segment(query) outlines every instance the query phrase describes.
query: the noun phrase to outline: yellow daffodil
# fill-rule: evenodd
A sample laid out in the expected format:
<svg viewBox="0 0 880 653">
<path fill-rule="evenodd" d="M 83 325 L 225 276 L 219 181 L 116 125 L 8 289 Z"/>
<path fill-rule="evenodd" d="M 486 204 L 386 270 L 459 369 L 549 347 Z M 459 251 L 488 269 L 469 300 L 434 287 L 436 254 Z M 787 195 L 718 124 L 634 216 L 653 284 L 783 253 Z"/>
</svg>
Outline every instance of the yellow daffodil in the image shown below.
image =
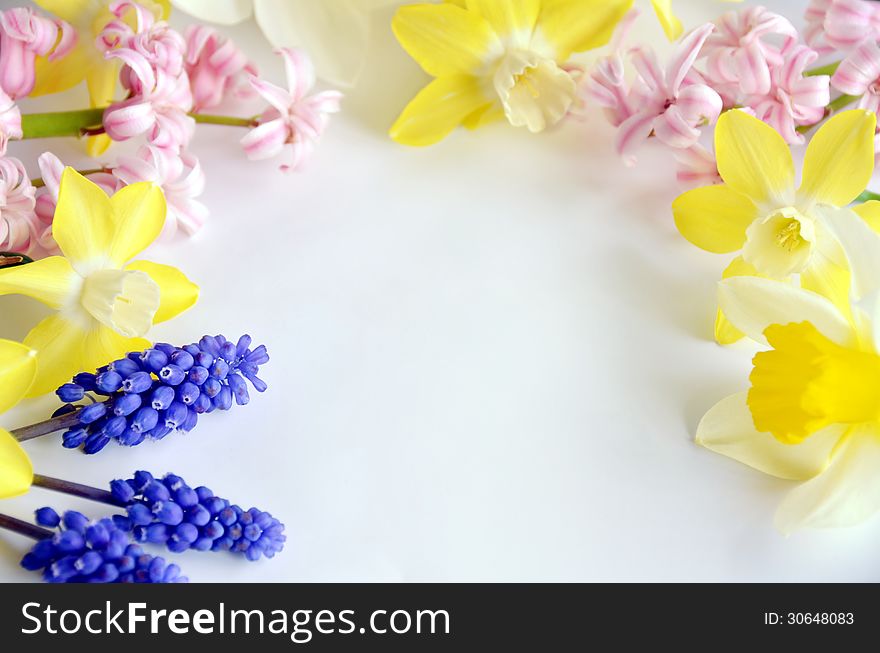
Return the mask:
<svg viewBox="0 0 880 653">
<path fill-rule="evenodd" d="M 390 130 L 391 137 L 399 143 L 418 146 L 430 145 L 441 140 L 460 124 L 473 128 L 504 116 L 513 126 L 524 126 L 534 133 L 556 123 L 568 112 L 576 96 L 575 80 L 562 66 L 573 53 L 598 47 L 608 42 L 615 27 L 632 5 L 631 0 L 459 0 L 440 4 L 419 4 L 400 7 L 392 21 L 393 31 L 402 46 L 428 74 L 436 77 L 407 106 Z"/>
<path fill-rule="evenodd" d="M 723 273 L 725 278 L 747 275 L 799 282 L 800 286 L 828 297 L 842 310 L 848 310 L 848 271 L 839 245 L 825 224 L 818 209 L 824 206 L 840 207 L 848 205 L 863 191 L 871 178 L 874 167 L 874 140 L 876 117 L 872 112 L 854 110 L 837 114 L 818 130 L 806 149 L 801 187 L 795 187 L 795 168 L 789 147 L 778 133 L 767 124 L 738 109 L 722 114 L 716 126 L 715 141 L 718 169 L 724 184 L 700 188 L 684 193 L 675 200 L 673 209 L 676 225 L 684 237 L 697 246 L 714 253 L 742 252 Z M 743 337 L 719 311 L 716 323 L 715 338 L 724 345 Z"/>
<path fill-rule="evenodd" d="M 683 26 L 680 20 L 673 11 L 672 4 L 672 0 L 651 0 L 651 4 L 666 35 L 670 41 L 675 40 L 680 37 L 683 31 Z M 743 0 L 721 0 L 724 2 L 740 2 Z"/>
<path fill-rule="evenodd" d="M 150 345 L 142 338 L 153 324 L 171 319 L 193 305 L 198 297 L 198 288 L 174 267 L 143 261 L 126 264 L 154 241 L 162 230 L 166 215 L 166 204 L 160 188 L 146 182 L 131 184 L 109 197 L 97 186 L 71 168 L 66 168 L 62 176 L 53 226 L 53 235 L 63 255 L 51 257 L 18 267 L 0 270 L 0 294 L 23 294 L 39 300 L 58 312 L 39 323 L 26 337 L 25 344 L 37 351 L 39 369 L 30 395 L 39 395 L 51 391 L 79 371 L 100 367 L 129 351 L 142 350 Z"/>
<path fill-rule="evenodd" d="M 779 281 L 753 277 L 737 277 L 720 282 L 720 305 L 734 325 L 752 338 L 773 348 L 755 355 L 750 390 L 722 400 L 705 415 L 697 429 L 697 443 L 780 478 L 806 482 L 790 492 L 777 511 L 776 524 L 786 534 L 803 526 L 822 527 L 854 525 L 880 510 L 880 276 L 880 236 L 850 209 L 820 208 L 846 253 L 851 274 L 851 304 L 844 312 L 823 296 Z"/>
<path fill-rule="evenodd" d="M 110 0 L 34 0 L 40 7 L 73 25 L 77 32 L 78 40 L 73 50 L 63 58 L 51 62 L 45 57 L 38 58 L 36 68 L 36 84 L 32 96 L 59 92 L 75 86 L 85 79 L 92 107 L 104 107 L 114 101 L 120 64 L 118 59 L 106 59 L 101 51 L 95 46 L 95 40 L 106 25 L 115 18 L 109 10 Z M 170 0 L 139 0 L 140 4 L 150 9 L 157 15 L 167 18 L 170 12 Z M 109 147 L 110 139 L 105 136 L 89 138 L 88 147 L 90 155 L 97 156 Z M 135 20 L 130 14 L 126 20 Z"/>
<path fill-rule="evenodd" d="M 37 362 L 35 352 L 23 345 L 6 340 L 0 340 L 0 414 L 17 404 L 26 394 L 30 388 L 37 372 Z M 29 459 L 15 438 L 8 432 L 0 428 L 0 499 L 14 496 L 25 493 L 32 484 L 33 470 Z"/>
</svg>

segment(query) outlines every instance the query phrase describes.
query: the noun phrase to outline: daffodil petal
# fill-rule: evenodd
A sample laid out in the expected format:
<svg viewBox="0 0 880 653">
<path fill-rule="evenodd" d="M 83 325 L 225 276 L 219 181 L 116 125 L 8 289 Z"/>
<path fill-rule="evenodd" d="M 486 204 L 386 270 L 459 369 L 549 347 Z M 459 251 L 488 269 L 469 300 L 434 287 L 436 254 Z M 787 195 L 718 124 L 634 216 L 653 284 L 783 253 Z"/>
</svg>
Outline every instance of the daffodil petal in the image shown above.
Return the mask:
<svg viewBox="0 0 880 653">
<path fill-rule="evenodd" d="M 880 233 L 880 201 L 874 200 L 869 201 L 852 207 L 853 211 L 860 216 L 873 231 Z"/>
<path fill-rule="evenodd" d="M 477 13 L 449 4 L 417 4 L 400 7 L 392 20 L 392 28 L 400 44 L 428 74 L 439 77 L 475 72 L 483 68 L 503 52 L 502 45 L 489 23 Z"/>
<path fill-rule="evenodd" d="M 739 341 L 746 335 L 730 323 L 719 308 L 716 313 L 716 317 L 714 329 L 715 341 L 722 345 L 729 345 Z M 734 259 L 722 273 L 722 279 L 731 278 L 737 276 L 760 276 L 757 270 L 740 256 Z"/>
<path fill-rule="evenodd" d="M 665 33 L 670 42 L 675 40 L 683 33 L 683 27 L 681 22 L 673 12 L 671 0 L 651 0 L 651 3 Z"/>
<path fill-rule="evenodd" d="M 89 93 L 91 106 L 96 107 L 106 106 L 115 100 L 116 86 L 120 66 L 117 59 L 101 59 L 89 67 L 85 77 Z"/>
<path fill-rule="evenodd" d="M 849 299 L 851 275 L 850 270 L 837 264 L 821 255 L 815 255 L 810 264 L 800 275 L 801 287 L 807 290 L 812 291 L 830 300 L 844 316 L 850 313 L 850 303 Z"/>
<path fill-rule="evenodd" d="M 718 171 L 728 185 L 759 203 L 775 200 L 787 205 L 791 200 L 786 196 L 792 192 L 795 178 L 794 165 L 789 147 L 779 133 L 767 124 L 739 110 L 726 111 L 719 119 L 715 131 L 715 143 Z"/>
<path fill-rule="evenodd" d="M 876 513 L 880 507 L 880 476 L 877 472 L 880 467 L 880 433 L 874 425 L 854 428 L 848 435 L 846 440 L 834 454 L 831 463 L 823 473 L 794 489 L 787 495 L 778 509 L 775 521 L 778 529 L 787 534 L 804 527 L 822 528 L 851 526 L 859 523 Z"/>
<path fill-rule="evenodd" d="M 33 468 L 29 458 L 16 439 L 6 431 L 0 428 L 0 499 L 10 498 L 27 492 L 33 482 Z"/>
<path fill-rule="evenodd" d="M 864 191 L 872 176 L 874 168 L 874 138 L 876 126 L 875 113 L 862 110 L 851 110 L 835 115 L 820 128 L 811 140 L 806 151 L 803 168 L 803 181 L 799 194 L 807 200 L 837 206 L 846 206 Z"/>
<path fill-rule="evenodd" d="M 174 267 L 141 260 L 132 263 L 126 266 L 126 270 L 132 270 L 141 271 L 149 275 L 160 288 L 161 298 L 161 304 L 154 318 L 154 325 L 171 319 L 187 310 L 195 304 L 199 297 L 200 288 L 187 278 L 181 271 Z"/>
<path fill-rule="evenodd" d="M 819 210 L 842 246 L 852 273 L 852 297 L 857 301 L 874 294 L 880 291 L 880 237 L 861 216 L 848 209 L 837 209 L 826 207 Z"/>
<path fill-rule="evenodd" d="M 483 16 L 499 36 L 509 39 L 522 47 L 527 47 L 531 38 L 533 30 L 541 9 L 541 0 L 508 0 L 501 2 L 494 0 L 467 0 L 467 8 Z"/>
<path fill-rule="evenodd" d="M 747 392 L 741 392 L 721 400 L 704 415 L 697 428 L 696 442 L 702 446 L 776 477 L 793 480 L 809 479 L 821 473 L 828 465 L 833 448 L 845 431 L 844 426 L 833 426 L 818 432 L 797 445 L 783 444 L 771 434 L 758 432 L 755 428 L 752 416 L 747 403 Z"/>
<path fill-rule="evenodd" d="M 110 200 L 115 224 L 115 236 L 108 255 L 112 262 L 120 266 L 135 257 L 155 241 L 164 227 L 167 211 L 165 198 L 160 187 L 148 182 L 139 182 L 125 186 L 115 193 Z"/>
<path fill-rule="evenodd" d="M 173 5 L 182 11 L 204 21 L 225 25 L 231 25 L 239 23 L 249 18 L 253 10 L 254 0 L 225 0 L 221 2 L 214 0 L 171 0 Z"/>
<path fill-rule="evenodd" d="M 477 78 L 464 75 L 438 78 L 421 90 L 407 106 L 390 129 L 391 138 L 401 144 L 416 146 L 426 146 L 439 142 L 476 110 L 487 103 L 487 99 Z"/>
<path fill-rule="evenodd" d="M 37 375 L 27 396 L 31 397 L 40 396 L 53 391 L 82 370 L 83 350 L 87 333 L 78 323 L 64 318 L 59 315 L 52 315 L 39 323 L 27 336 L 24 341 L 25 345 L 36 351 L 37 359 Z M 107 360 L 103 364 L 111 362 Z"/>
<path fill-rule="evenodd" d="M 546 54 L 560 62 L 568 59 L 573 52 L 580 52 L 601 47 L 609 42 L 617 25 L 631 8 L 633 4 L 633 0 L 544 0 L 537 23 L 533 45 L 545 44 Z"/>
<path fill-rule="evenodd" d="M 54 256 L 23 265 L 0 270 L 0 295 L 17 294 L 32 297 L 54 309 L 62 308 L 78 290 L 82 279 L 73 269 L 69 261 L 61 256 Z"/>
<path fill-rule="evenodd" d="M 77 85 L 83 81 L 88 65 L 88 57 L 83 44 L 80 43 L 64 57 L 50 61 L 47 57 L 37 57 L 35 65 L 35 86 L 30 95 L 35 97 L 47 94 L 62 92 Z"/>
<path fill-rule="evenodd" d="M 502 120 L 506 118 L 504 110 L 502 106 L 496 103 L 488 103 L 469 114 L 462 122 L 462 126 L 470 130 L 474 130 L 489 124 Z"/>
<path fill-rule="evenodd" d="M 37 369 L 37 363 L 35 353 L 27 346 L 7 340 L 0 340 L 0 414 L 11 408 L 25 397 L 33 382 Z"/>
<path fill-rule="evenodd" d="M 763 334 L 767 327 L 774 324 L 785 324 L 808 321 L 824 335 L 836 343 L 846 346 L 854 344 L 855 334 L 850 324 L 835 307 L 831 301 L 813 292 L 795 287 L 785 282 L 755 277 L 739 276 L 719 281 L 719 307 L 734 326 L 754 340 L 763 344 L 768 344 Z"/>
<path fill-rule="evenodd" d="M 76 269 L 89 271 L 94 266 L 105 262 L 116 232 L 109 198 L 98 186 L 81 175 L 72 168 L 67 167 L 62 174 L 59 190 L 59 196 L 53 223 L 53 237 L 64 255 L 68 258 Z"/>
<path fill-rule="evenodd" d="M 684 193 L 674 201 L 672 208 L 676 225 L 683 236 L 696 246 L 713 253 L 726 253 L 740 250 L 745 241 L 747 228 L 757 216 L 757 210 L 753 202 L 746 196 L 725 185 L 715 185 L 694 189 Z"/>
<path fill-rule="evenodd" d="M 89 16 L 94 13 L 94 0 L 34 0 L 34 3 L 44 10 L 68 22 L 77 23 L 82 16 Z"/>
<path fill-rule="evenodd" d="M 143 338 L 131 338 L 123 336 L 109 328 L 101 326 L 90 331 L 83 342 L 81 369 L 87 371 L 92 371 L 124 356 L 130 352 L 142 351 L 150 347 L 151 343 Z"/>
</svg>

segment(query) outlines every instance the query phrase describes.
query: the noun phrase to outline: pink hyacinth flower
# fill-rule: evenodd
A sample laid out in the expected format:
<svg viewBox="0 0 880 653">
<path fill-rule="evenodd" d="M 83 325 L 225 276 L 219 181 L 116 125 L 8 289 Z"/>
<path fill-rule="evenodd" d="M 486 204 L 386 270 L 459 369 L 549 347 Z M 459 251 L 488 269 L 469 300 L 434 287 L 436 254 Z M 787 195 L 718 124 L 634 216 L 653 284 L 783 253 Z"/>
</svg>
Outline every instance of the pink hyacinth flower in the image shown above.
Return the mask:
<svg viewBox="0 0 880 653">
<path fill-rule="evenodd" d="M 219 34 L 215 29 L 202 25 L 191 25 L 185 30 L 186 46 L 186 55 L 185 66 L 190 81 L 193 99 L 193 111 L 198 112 L 218 106 L 229 96 L 239 98 L 250 97 L 255 93 L 247 82 L 244 75 L 257 75 L 257 68 L 248 61 L 246 55 L 229 39 Z"/>
<path fill-rule="evenodd" d="M 638 74 L 629 102 L 640 109 L 620 125 L 616 140 L 616 148 L 627 166 L 635 165 L 635 150 L 653 134 L 658 140 L 671 147 L 681 149 L 689 148 L 697 142 L 700 136 L 699 125 L 715 123 L 722 109 L 722 100 L 717 92 L 701 82 L 685 83 L 705 41 L 715 28 L 710 22 L 695 30 L 682 39 L 676 48 L 666 70 L 661 69 L 654 53 L 643 48 L 635 48 L 632 52 L 634 64 Z"/>
<path fill-rule="evenodd" d="M 110 5 L 111 11 L 118 17 L 105 27 L 98 39 L 98 44 L 106 48 L 105 58 L 118 59 L 123 63 L 119 78 L 129 97 L 108 107 L 103 116 L 103 128 L 113 140 L 126 140 L 145 133 L 151 145 L 180 151 L 193 137 L 195 122 L 187 114 L 192 108 L 192 97 L 189 80 L 184 65 L 186 43 L 183 37 L 163 21 L 156 21 L 151 13 L 136 3 L 118 0 Z M 136 26 L 133 30 L 123 17 L 130 10 L 135 12 Z"/>
<path fill-rule="evenodd" d="M 22 139 L 21 111 L 14 102 L 6 93 L 0 90 L 0 157 L 4 156 L 6 152 L 9 139 Z"/>
<path fill-rule="evenodd" d="M 35 212 L 35 189 L 31 183 L 23 164 L 16 158 L 0 158 L 0 250 L 22 253 L 30 255 L 36 253 L 39 234 L 43 228 Z"/>
<path fill-rule="evenodd" d="M 834 88 L 845 94 L 859 97 L 858 108 L 864 109 L 877 113 L 880 109 L 880 46 L 873 40 L 864 43 L 848 55 L 841 63 L 831 79 L 831 83 Z"/>
<path fill-rule="evenodd" d="M 763 39 L 771 36 L 798 39 L 797 29 L 785 18 L 762 7 L 750 7 L 740 11 L 729 11 L 716 22 L 716 29 L 708 38 L 701 54 L 706 57 L 707 76 L 715 83 L 736 85 L 742 94 L 749 95 L 770 93 L 771 85 L 771 69 L 782 63 L 782 56 L 778 48 Z"/>
<path fill-rule="evenodd" d="M 818 57 L 818 53 L 811 48 L 791 41 L 782 50 L 783 62 L 772 70 L 772 89 L 768 96 L 748 100 L 746 104 L 754 110 L 755 116 L 773 126 L 789 144 L 799 144 L 804 142 L 804 137 L 796 131 L 798 126 L 815 124 L 824 118 L 825 108 L 830 101 L 830 77 L 825 75 L 804 77 L 805 69 L 814 63 Z"/>
<path fill-rule="evenodd" d="M 18 99 L 27 95 L 33 90 L 35 83 L 35 62 L 37 56 L 48 56 L 51 61 L 65 56 L 76 45 L 77 35 L 72 26 L 63 21 L 46 18 L 25 7 L 19 7 L 0 12 L 0 86 L 12 99 Z"/>
<path fill-rule="evenodd" d="M 698 143 L 690 148 L 677 151 L 675 157 L 677 164 L 677 179 L 684 187 L 694 188 L 724 183 L 717 168 L 717 162 L 714 153 Z"/>
<path fill-rule="evenodd" d="M 284 59 L 288 86 L 286 90 L 255 76 L 250 79 L 251 86 L 272 106 L 260 117 L 260 124 L 248 133 L 241 141 L 246 154 L 252 160 L 271 158 L 282 152 L 286 145 L 291 145 L 292 163 L 280 166 L 283 171 L 297 170 L 305 163 L 325 129 L 331 114 L 339 111 L 342 94 L 337 91 L 327 91 L 309 95 L 315 84 L 315 75 L 312 63 L 303 50 L 283 48 L 277 51 Z"/>
<path fill-rule="evenodd" d="M 197 158 L 186 152 L 176 155 L 172 152 L 156 147 L 145 146 L 139 149 L 137 156 L 121 156 L 117 167 L 113 169 L 113 174 L 126 185 L 142 181 L 149 181 L 161 186 L 166 200 L 168 211 L 162 237 L 168 238 L 174 235 L 180 226 L 187 235 L 192 235 L 201 229 L 205 222 L 208 212 L 207 208 L 195 199 L 203 192 L 205 185 L 205 177 Z"/>
<path fill-rule="evenodd" d="M 640 13 L 638 9 L 633 9 L 624 18 L 618 26 L 610 45 L 611 54 L 599 59 L 584 79 L 583 85 L 586 97 L 603 108 L 610 123 L 616 127 L 635 113 L 636 109 L 630 101 L 630 86 L 626 78 L 625 53 L 623 44 Z"/>
<path fill-rule="evenodd" d="M 35 211 L 39 221 L 40 231 L 37 235 L 38 245 L 48 254 L 56 254 L 60 252 L 52 234 L 52 224 L 57 203 L 61 177 L 65 167 L 59 158 L 50 152 L 45 152 L 37 160 L 44 186 L 37 191 Z M 122 182 L 107 172 L 98 172 L 87 175 L 88 179 L 96 184 L 108 195 L 112 195 L 123 186 Z"/>
<path fill-rule="evenodd" d="M 811 0 L 805 14 L 807 25 L 804 34 L 806 42 L 821 54 L 827 54 L 835 50 L 851 51 L 867 40 L 876 40 L 880 35 L 880 11 L 876 3 L 863 0 Z"/>
</svg>

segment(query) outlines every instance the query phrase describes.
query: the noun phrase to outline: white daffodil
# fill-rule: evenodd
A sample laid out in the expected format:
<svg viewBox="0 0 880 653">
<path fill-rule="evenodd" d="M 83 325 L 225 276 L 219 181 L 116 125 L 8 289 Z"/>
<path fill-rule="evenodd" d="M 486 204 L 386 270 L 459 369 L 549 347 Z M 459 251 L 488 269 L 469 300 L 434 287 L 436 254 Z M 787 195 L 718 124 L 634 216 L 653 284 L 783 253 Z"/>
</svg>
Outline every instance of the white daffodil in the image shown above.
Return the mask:
<svg viewBox="0 0 880 653">
<path fill-rule="evenodd" d="M 755 277 L 736 277 L 720 281 L 719 305 L 733 325 L 752 338 L 773 348 L 755 355 L 750 389 L 722 400 L 706 414 L 697 428 L 697 443 L 777 477 L 804 482 L 789 493 L 777 511 L 776 526 L 786 534 L 802 527 L 851 526 L 880 511 L 880 272 L 880 236 L 852 210 L 827 207 L 819 209 L 845 251 L 851 272 L 850 303 L 844 310 L 817 293 L 780 281 Z"/>
<path fill-rule="evenodd" d="M 307 51 L 315 65 L 318 77 L 335 85 L 350 86 L 355 82 L 364 65 L 371 32 L 371 13 L 378 8 L 397 4 L 397 0 L 171 0 L 175 7 L 204 21 L 227 25 L 240 23 L 252 16 L 270 43 L 277 48 L 286 47 L 299 47 Z"/>
</svg>

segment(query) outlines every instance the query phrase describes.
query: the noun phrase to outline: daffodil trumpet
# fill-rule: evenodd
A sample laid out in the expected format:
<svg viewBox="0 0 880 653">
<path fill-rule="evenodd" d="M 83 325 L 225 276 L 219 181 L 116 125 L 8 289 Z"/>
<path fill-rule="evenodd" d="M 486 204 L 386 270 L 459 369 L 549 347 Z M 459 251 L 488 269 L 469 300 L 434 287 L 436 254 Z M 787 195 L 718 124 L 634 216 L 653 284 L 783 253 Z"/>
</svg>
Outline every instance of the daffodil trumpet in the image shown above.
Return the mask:
<svg viewBox="0 0 880 653">
<path fill-rule="evenodd" d="M 99 135 L 106 132 L 102 124 L 104 108 L 87 109 L 53 112 L 22 114 L 22 139 L 30 139 L 60 137 L 81 137 Z M 187 114 L 198 123 L 234 127 L 253 128 L 259 125 L 258 117 L 243 117 L 197 113 Z"/>
</svg>

